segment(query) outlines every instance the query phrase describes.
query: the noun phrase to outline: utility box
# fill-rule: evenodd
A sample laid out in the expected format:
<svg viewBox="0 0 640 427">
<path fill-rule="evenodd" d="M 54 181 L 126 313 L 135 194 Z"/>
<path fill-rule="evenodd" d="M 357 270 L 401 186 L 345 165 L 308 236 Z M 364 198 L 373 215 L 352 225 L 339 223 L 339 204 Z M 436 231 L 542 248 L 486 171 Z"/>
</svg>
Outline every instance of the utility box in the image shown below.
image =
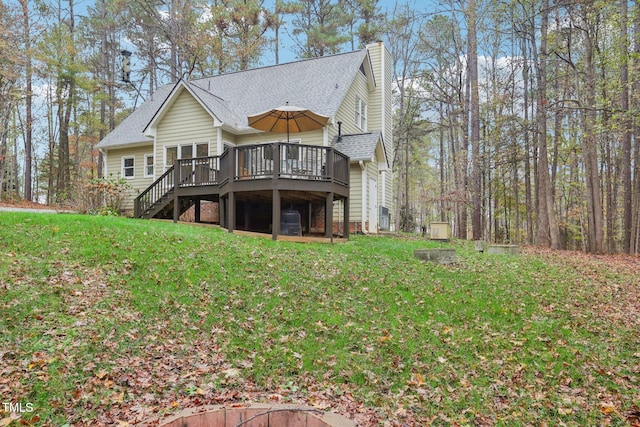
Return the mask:
<svg viewBox="0 0 640 427">
<path fill-rule="evenodd" d="M 488 254 L 511 255 L 515 255 L 515 256 L 519 255 L 519 245 L 499 244 L 488 245 Z"/>
<path fill-rule="evenodd" d="M 457 260 L 454 248 L 441 248 L 437 249 L 430 249 L 414 250 L 414 256 L 419 259 L 436 263 L 443 264 L 455 264 Z"/>
<path fill-rule="evenodd" d="M 439 240 L 448 241 L 451 237 L 451 228 L 449 222 L 430 222 L 430 240 Z"/>
</svg>

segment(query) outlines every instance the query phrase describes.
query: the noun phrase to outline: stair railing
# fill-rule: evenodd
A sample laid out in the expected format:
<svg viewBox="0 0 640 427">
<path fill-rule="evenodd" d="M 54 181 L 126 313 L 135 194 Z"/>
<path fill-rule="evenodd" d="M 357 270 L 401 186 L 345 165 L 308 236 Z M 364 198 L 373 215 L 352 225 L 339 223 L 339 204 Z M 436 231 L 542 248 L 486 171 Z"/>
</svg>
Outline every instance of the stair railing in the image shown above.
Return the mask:
<svg viewBox="0 0 640 427">
<path fill-rule="evenodd" d="M 160 199 L 174 188 L 175 176 L 175 166 L 171 166 L 168 170 L 163 173 L 158 179 L 139 195 L 138 195 L 134 201 L 134 216 L 139 218 L 148 213 L 151 209 Z"/>
</svg>

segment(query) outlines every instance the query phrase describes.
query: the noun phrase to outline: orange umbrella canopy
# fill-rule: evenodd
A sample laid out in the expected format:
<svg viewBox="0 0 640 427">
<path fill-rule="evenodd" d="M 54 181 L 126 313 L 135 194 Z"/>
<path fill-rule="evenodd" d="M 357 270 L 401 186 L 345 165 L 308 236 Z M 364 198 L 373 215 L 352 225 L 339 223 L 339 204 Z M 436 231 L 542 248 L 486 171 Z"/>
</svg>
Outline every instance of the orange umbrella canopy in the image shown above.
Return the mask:
<svg viewBox="0 0 640 427">
<path fill-rule="evenodd" d="M 248 125 L 256 129 L 278 133 L 294 133 L 309 131 L 319 129 L 323 127 L 327 124 L 329 117 L 315 113 L 312 111 L 301 107 L 291 106 L 287 103 L 286 105 L 276 108 L 248 117 Z"/>
</svg>

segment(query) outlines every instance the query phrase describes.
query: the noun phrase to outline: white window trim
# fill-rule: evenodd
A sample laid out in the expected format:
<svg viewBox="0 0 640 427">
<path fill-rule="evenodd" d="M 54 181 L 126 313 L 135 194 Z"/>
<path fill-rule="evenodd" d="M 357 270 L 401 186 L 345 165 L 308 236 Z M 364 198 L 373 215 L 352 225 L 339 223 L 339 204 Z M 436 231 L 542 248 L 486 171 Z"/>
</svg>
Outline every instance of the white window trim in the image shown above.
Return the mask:
<svg viewBox="0 0 640 427">
<path fill-rule="evenodd" d="M 134 179 L 135 177 L 135 156 L 122 156 L 121 161 L 121 176 L 126 179 Z M 130 159 L 133 160 L 133 166 L 129 168 L 131 168 L 133 172 L 133 175 L 129 176 L 128 177 L 125 173 L 125 161 Z"/>
<path fill-rule="evenodd" d="M 163 155 L 163 168 L 165 171 L 172 166 L 174 165 L 172 164 L 168 164 L 167 161 L 167 153 L 168 149 L 174 148 L 178 148 L 178 146 L 176 145 L 167 145 L 169 146 L 164 146 Z M 177 153 L 176 155 L 178 159 L 179 157 L 180 151 L 181 150 L 177 149 Z"/>
<path fill-rule="evenodd" d="M 197 157 L 197 146 L 200 145 L 206 145 L 207 147 L 207 152 L 205 157 L 209 157 L 210 155 L 210 151 L 211 145 L 210 141 L 206 141 L 208 142 L 197 142 L 193 144 L 193 152 Z"/>
<path fill-rule="evenodd" d="M 357 127 L 363 131 L 367 131 L 368 113 L 368 107 L 365 101 L 360 97 L 356 95 L 356 123 Z"/>
<path fill-rule="evenodd" d="M 143 176 L 146 178 L 153 178 L 155 173 L 155 159 L 153 154 L 145 154 L 144 157 L 144 165 Z M 151 174 L 148 173 L 148 167 L 150 166 L 148 163 L 148 159 L 150 158 L 152 159 L 152 163 L 151 167 L 153 168 Z"/>
<path fill-rule="evenodd" d="M 167 150 L 171 148 L 177 148 L 177 159 L 181 159 L 181 147 L 192 145 L 192 153 L 195 155 L 197 151 L 197 145 L 207 145 L 207 155 L 209 155 L 211 146 L 210 141 L 206 142 L 198 142 L 188 143 L 169 145 L 164 145 L 163 159 L 163 163 L 165 170 L 174 164 L 167 164 Z"/>
</svg>

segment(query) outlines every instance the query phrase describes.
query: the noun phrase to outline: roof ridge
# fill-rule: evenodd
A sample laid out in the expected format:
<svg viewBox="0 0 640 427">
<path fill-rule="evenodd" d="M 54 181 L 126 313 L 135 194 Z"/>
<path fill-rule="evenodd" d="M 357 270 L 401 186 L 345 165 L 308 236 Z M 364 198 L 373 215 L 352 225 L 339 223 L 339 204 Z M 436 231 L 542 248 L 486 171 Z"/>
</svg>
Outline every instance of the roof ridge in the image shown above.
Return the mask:
<svg viewBox="0 0 640 427">
<path fill-rule="evenodd" d="M 373 131 L 368 131 L 356 133 L 350 133 L 348 134 L 344 133 L 340 135 L 342 136 L 351 136 L 368 135 L 377 133 L 381 133 L 381 131 L 379 130 L 371 130 Z"/>
<path fill-rule="evenodd" d="M 226 103 L 227 102 L 225 99 L 214 93 L 209 89 L 206 89 L 196 84 L 189 80 L 190 81 L 184 81 L 187 83 L 197 89 L 207 93 L 208 94 L 218 99 L 222 102 Z"/>
<path fill-rule="evenodd" d="M 222 73 L 213 75 L 189 79 L 190 82 L 194 82 L 211 79 L 222 76 L 227 76 L 239 74 L 249 72 L 284 66 L 306 62 L 321 60 L 354 54 L 360 53 L 368 50 L 365 48 L 347 52 L 343 52 L 331 55 L 322 56 L 318 57 L 306 58 L 296 60 L 284 63 L 267 65 L 248 69 Z M 208 90 L 206 89 L 201 87 L 201 89 Z"/>
</svg>

